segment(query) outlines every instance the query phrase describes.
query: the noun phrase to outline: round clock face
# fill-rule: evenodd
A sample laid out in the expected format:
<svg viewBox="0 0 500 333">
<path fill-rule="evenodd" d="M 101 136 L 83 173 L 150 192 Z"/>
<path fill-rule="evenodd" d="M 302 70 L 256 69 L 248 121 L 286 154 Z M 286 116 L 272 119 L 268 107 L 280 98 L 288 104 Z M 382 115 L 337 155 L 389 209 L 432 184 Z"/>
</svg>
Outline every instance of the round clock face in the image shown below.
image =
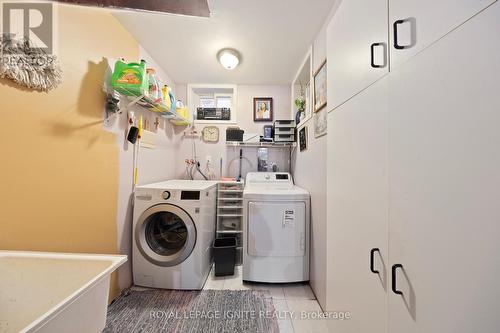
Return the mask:
<svg viewBox="0 0 500 333">
<path fill-rule="evenodd" d="M 217 127 L 213 126 L 208 126 L 203 129 L 203 141 L 208 142 L 218 142 L 219 140 L 219 130 Z"/>
</svg>

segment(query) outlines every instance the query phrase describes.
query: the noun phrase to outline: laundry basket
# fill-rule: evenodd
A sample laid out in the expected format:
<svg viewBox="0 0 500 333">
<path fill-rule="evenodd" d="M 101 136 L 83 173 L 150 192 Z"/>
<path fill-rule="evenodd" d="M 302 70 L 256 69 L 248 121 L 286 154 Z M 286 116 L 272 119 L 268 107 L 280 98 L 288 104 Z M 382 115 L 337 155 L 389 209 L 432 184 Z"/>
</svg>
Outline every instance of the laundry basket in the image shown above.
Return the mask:
<svg viewBox="0 0 500 333">
<path fill-rule="evenodd" d="M 227 237 L 225 238 L 219 238 L 215 239 L 213 246 L 214 250 L 214 255 L 215 267 L 214 276 L 221 276 L 234 275 L 234 271 L 236 252 L 236 237 Z"/>
</svg>

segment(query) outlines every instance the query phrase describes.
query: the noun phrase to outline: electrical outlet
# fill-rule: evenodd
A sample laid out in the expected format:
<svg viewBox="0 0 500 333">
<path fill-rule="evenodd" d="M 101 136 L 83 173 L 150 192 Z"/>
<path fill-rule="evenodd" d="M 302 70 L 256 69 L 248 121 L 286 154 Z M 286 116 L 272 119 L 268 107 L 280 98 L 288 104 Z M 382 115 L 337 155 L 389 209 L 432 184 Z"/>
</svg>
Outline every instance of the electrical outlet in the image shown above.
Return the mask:
<svg viewBox="0 0 500 333">
<path fill-rule="evenodd" d="M 212 159 L 212 157 L 210 156 L 206 156 L 206 161 L 207 163 L 211 163 Z"/>
</svg>

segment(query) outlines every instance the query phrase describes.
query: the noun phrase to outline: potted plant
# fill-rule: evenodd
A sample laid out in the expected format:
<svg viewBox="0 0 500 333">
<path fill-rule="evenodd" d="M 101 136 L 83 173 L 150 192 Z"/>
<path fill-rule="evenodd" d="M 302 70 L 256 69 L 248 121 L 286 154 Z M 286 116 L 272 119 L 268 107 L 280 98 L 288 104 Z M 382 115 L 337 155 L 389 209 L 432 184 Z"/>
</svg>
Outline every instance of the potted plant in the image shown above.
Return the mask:
<svg viewBox="0 0 500 333">
<path fill-rule="evenodd" d="M 295 118 L 297 126 L 298 125 L 303 114 L 305 112 L 306 102 L 304 95 L 304 91 L 302 83 L 300 85 L 300 91 L 299 95 L 294 101 L 294 103 L 297 109 L 297 112 Z"/>
</svg>

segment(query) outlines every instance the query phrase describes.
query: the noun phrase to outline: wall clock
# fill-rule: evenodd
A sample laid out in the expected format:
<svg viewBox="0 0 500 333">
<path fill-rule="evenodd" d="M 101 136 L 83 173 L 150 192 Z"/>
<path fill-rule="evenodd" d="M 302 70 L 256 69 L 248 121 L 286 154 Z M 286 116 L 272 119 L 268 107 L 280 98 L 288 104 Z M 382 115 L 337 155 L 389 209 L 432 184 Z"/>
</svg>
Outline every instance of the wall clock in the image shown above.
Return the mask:
<svg viewBox="0 0 500 333">
<path fill-rule="evenodd" d="M 202 138 L 204 142 L 210 142 L 215 143 L 219 141 L 219 131 L 218 127 L 212 126 L 207 126 L 203 128 L 202 133 Z"/>
</svg>

